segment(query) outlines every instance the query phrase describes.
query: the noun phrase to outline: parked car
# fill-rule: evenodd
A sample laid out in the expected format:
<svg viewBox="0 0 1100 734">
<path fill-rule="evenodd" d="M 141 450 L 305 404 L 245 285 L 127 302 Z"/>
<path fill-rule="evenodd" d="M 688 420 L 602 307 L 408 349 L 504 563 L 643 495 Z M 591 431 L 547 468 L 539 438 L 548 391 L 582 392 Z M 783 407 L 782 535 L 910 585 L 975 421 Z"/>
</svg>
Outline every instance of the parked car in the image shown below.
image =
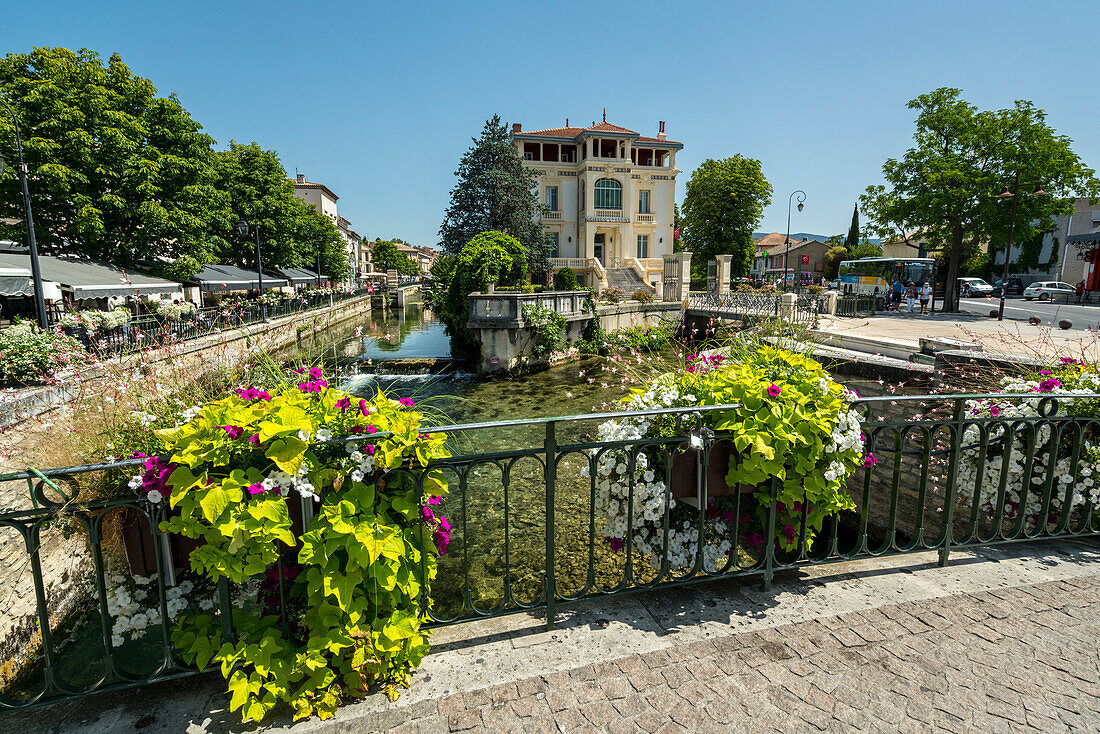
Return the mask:
<svg viewBox="0 0 1100 734">
<path fill-rule="evenodd" d="M 958 279 L 961 297 L 965 298 L 978 297 L 982 297 L 992 295 L 993 287 L 981 278 L 966 277 Z"/>
<path fill-rule="evenodd" d="M 1076 291 L 1075 287 L 1067 283 L 1054 281 L 1040 281 L 1032 284 L 1023 291 L 1024 300 L 1037 300 L 1042 301 L 1054 298 L 1065 299 L 1072 296 L 1075 297 Z"/>
<path fill-rule="evenodd" d="M 1006 296 L 1015 295 L 1020 295 L 1025 291 L 1025 286 L 1023 282 L 1020 278 L 1010 277 L 1007 282 Z M 992 295 L 1000 297 L 1002 289 L 1002 279 L 997 279 L 993 285 Z"/>
</svg>

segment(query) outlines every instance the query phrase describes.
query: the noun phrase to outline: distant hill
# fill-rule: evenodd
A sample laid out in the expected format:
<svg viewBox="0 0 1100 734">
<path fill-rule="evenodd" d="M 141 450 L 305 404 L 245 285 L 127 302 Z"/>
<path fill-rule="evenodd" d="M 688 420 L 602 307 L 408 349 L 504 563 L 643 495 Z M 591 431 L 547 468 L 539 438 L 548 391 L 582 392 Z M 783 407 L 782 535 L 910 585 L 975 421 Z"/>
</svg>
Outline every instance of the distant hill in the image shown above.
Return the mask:
<svg viewBox="0 0 1100 734">
<path fill-rule="evenodd" d="M 826 235 L 802 232 L 790 234 L 792 241 L 799 241 L 803 238 L 810 239 L 815 239 L 822 242 L 826 242 L 831 235 Z M 771 233 L 769 232 L 753 232 L 753 238 L 757 239 Z M 869 238 L 868 241 L 874 244 L 880 244 L 879 238 Z M 840 237 L 846 237 L 846 233 L 841 233 Z"/>
</svg>

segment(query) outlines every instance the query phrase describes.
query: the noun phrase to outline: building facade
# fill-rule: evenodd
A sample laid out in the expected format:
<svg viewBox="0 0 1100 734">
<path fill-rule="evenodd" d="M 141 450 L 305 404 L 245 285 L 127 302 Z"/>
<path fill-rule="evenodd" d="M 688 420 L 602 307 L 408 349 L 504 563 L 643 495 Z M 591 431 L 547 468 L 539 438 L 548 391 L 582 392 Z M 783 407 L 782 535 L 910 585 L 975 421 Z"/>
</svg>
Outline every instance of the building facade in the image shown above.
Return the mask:
<svg viewBox="0 0 1100 734">
<path fill-rule="evenodd" d="M 604 121 L 587 127 L 566 126 L 525 132 L 519 123 L 513 124 L 511 141 L 529 169 L 537 173 L 539 198 L 548 210 L 541 220 L 549 241 L 552 269 L 573 268 L 586 286 L 601 288 L 609 284 L 608 270 L 630 270 L 651 287 L 661 281 L 664 255 L 673 253 L 675 184 L 678 173 L 674 157 L 683 144 L 667 139 L 662 120 L 656 137 L 645 137 L 631 130 Z"/>
<path fill-rule="evenodd" d="M 757 250 L 757 262 L 762 261 L 763 273 L 761 277 L 770 281 L 781 280 L 785 273 L 801 273 L 801 280 L 816 283 L 824 276 L 824 256 L 830 247 L 820 240 L 804 238 L 799 239 L 791 238 L 788 245 L 786 236 L 778 233 L 772 233 L 756 240 Z M 760 264 L 754 264 L 754 268 L 759 268 Z"/>
<path fill-rule="evenodd" d="M 1100 291 L 1100 223 L 1100 204 L 1090 204 L 1088 198 L 1078 198 L 1075 203 L 1075 212 L 1071 215 L 1055 218 L 1055 231 L 1046 235 L 1044 239 L 1044 252 L 1049 245 L 1055 265 L 1052 269 L 1052 278 L 1073 285 L 1083 281 L 1087 291 Z"/>
<path fill-rule="evenodd" d="M 350 284 L 354 284 L 360 271 L 357 265 L 360 255 L 359 248 L 360 236 L 350 226 L 351 222 L 339 215 L 337 207 L 338 197 L 324 184 L 307 181 L 304 174 L 299 173 L 293 181 L 295 196 L 309 204 L 332 221 L 339 231 L 344 243 L 345 252 L 351 271 L 346 282 Z"/>
</svg>

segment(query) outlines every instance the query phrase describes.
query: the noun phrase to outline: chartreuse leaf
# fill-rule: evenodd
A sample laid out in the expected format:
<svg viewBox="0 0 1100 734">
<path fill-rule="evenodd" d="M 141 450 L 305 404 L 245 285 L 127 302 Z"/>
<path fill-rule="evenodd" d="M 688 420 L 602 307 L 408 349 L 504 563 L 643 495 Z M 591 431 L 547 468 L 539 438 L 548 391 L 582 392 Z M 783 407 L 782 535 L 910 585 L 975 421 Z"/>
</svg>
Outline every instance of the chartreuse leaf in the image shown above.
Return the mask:
<svg viewBox="0 0 1100 734">
<path fill-rule="evenodd" d="M 274 461 L 281 471 L 291 474 L 297 474 L 301 466 L 305 454 L 308 448 L 308 444 L 300 439 L 297 435 L 293 435 L 279 438 L 273 441 L 265 453 L 268 458 Z"/>
</svg>

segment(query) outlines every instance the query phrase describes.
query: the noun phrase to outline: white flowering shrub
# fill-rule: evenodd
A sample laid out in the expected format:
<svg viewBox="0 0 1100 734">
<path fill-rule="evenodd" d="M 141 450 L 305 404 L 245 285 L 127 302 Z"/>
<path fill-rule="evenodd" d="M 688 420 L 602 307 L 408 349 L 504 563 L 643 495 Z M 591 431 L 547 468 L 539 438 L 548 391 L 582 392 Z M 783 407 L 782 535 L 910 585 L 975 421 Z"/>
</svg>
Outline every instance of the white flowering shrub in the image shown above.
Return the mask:
<svg viewBox="0 0 1100 734">
<path fill-rule="evenodd" d="M 89 332 L 104 330 L 109 330 L 123 326 L 130 322 L 131 316 L 130 310 L 122 306 L 108 311 L 87 310 L 67 313 L 62 316 L 58 323 L 63 327 L 82 327 Z"/>
<path fill-rule="evenodd" d="M 665 555 L 671 568 L 690 568 L 701 553 L 705 572 L 721 569 L 738 544 L 758 553 L 771 541 L 782 552 L 797 548 L 805 506 L 808 547 L 826 518 L 855 505 L 844 489 L 847 477 L 855 468 L 873 465 L 875 457 L 863 454 L 862 416 L 850 407 L 851 394 L 833 380 L 818 363 L 804 356 L 764 346 L 741 361 L 731 361 L 721 354 L 691 356 L 681 372 L 661 375 L 626 401 L 626 410 L 638 410 L 731 404 L 741 407 L 700 413 L 703 424 L 734 445 L 725 479 L 729 486 L 744 484 L 759 488 L 742 502 L 742 515 L 735 515 L 733 499 L 709 498 L 701 538 L 696 509 L 674 501 L 664 479 L 670 456 L 663 447 L 593 449 L 596 514 L 614 551 L 624 547 L 626 538 L 658 570 Z M 609 421 L 601 425 L 597 434 L 601 442 L 637 442 L 645 439 L 683 437 L 672 416 L 642 416 Z M 770 504 L 768 481 L 773 477 L 778 481 L 776 536 L 766 540 L 763 531 Z M 669 514 L 668 543 L 664 542 L 664 515 Z"/>
<path fill-rule="evenodd" d="M 177 302 L 161 301 L 151 302 L 157 314 L 169 319 L 178 320 L 192 314 L 196 313 L 198 307 L 193 302 L 187 301 Z"/>
<path fill-rule="evenodd" d="M 1004 377 L 1001 382 L 1002 391 L 1008 395 L 1033 393 L 1035 397 L 1008 397 L 968 401 L 965 412 L 968 418 L 985 424 L 988 437 L 984 457 L 981 444 L 982 430 L 977 423 L 971 423 L 964 429 L 958 476 L 961 499 L 978 487 L 980 508 L 988 518 L 1000 517 L 1013 525 L 1023 513 L 1025 529 L 1031 530 L 1057 523 L 1067 511 L 1071 513 L 1091 505 L 1095 514 L 1100 506 L 1100 488 L 1096 485 L 1100 470 L 1100 423 L 1084 425 L 1077 468 L 1073 468 L 1074 432 L 1066 430 L 1056 442 L 1055 422 L 1040 420 L 1026 426 L 1018 421 L 1040 418 L 1043 403 L 1053 393 L 1072 397 L 1057 397 L 1058 413 L 1047 417 L 1056 421 L 1071 416 L 1100 418 L 1100 400 L 1086 396 L 1100 394 L 1100 372 L 1095 365 L 1086 365 L 1065 357 L 1059 365 L 1033 375 Z M 1006 476 L 1003 503 L 998 494 L 1003 472 Z M 1049 501 L 1044 496 L 1047 479 L 1053 473 Z M 1030 445 L 1035 447 L 1030 468 L 1027 459 Z M 1048 517 L 1042 517 L 1045 504 Z"/>
</svg>

